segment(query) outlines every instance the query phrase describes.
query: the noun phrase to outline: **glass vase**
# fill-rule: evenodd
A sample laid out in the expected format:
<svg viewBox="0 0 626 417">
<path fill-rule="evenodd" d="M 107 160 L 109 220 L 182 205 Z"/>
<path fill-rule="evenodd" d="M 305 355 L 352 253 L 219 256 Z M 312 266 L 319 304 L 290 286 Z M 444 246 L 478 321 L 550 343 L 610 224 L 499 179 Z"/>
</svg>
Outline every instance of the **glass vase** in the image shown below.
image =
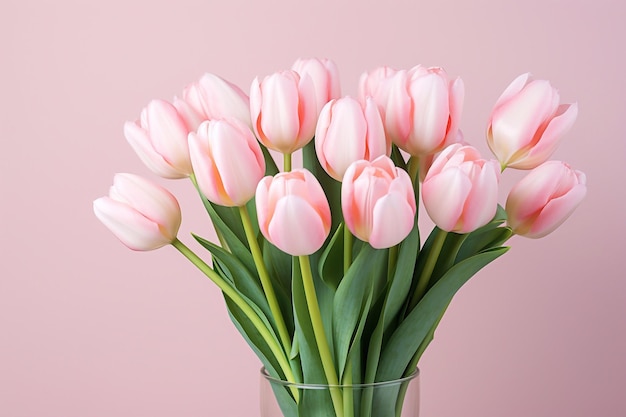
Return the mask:
<svg viewBox="0 0 626 417">
<path fill-rule="evenodd" d="M 407 377 L 395 380 L 368 384 L 360 384 L 332 386 L 320 384 L 297 384 L 273 378 L 262 367 L 261 372 L 260 397 L 261 417 L 419 417 L 419 369 Z"/>
</svg>

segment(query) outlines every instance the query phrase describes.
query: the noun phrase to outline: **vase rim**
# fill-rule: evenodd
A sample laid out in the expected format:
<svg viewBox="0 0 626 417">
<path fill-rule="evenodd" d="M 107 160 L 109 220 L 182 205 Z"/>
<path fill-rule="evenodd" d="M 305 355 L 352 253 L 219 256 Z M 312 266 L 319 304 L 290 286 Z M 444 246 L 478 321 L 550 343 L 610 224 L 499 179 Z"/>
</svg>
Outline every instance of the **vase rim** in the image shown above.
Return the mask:
<svg viewBox="0 0 626 417">
<path fill-rule="evenodd" d="M 380 387 L 399 384 L 412 380 L 419 376 L 420 371 L 418 367 L 409 375 L 407 376 L 392 380 L 369 383 L 348 384 L 348 385 L 341 384 L 337 385 L 319 384 L 312 384 L 292 382 L 287 381 L 276 378 L 270 375 L 269 374 L 264 366 L 260 370 L 261 376 L 268 381 L 287 387 L 292 387 L 302 389 L 327 389 L 330 387 L 339 387 L 337 388 L 346 387 L 357 388 Z"/>
</svg>

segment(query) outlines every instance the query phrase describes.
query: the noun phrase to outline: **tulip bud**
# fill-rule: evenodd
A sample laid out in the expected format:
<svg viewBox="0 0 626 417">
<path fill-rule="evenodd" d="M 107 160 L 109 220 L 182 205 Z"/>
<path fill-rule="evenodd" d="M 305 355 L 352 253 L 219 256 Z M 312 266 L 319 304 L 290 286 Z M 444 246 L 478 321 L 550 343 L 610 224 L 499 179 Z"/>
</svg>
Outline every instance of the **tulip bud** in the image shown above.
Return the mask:
<svg viewBox="0 0 626 417">
<path fill-rule="evenodd" d="M 417 66 L 408 71 L 400 71 L 396 73 L 390 83 L 384 114 L 384 123 L 387 134 L 399 148 L 414 156 L 426 155 L 438 152 L 453 142 L 456 138 L 463 105 L 464 93 L 464 84 L 460 78 L 450 82 L 445 71 L 440 68 L 426 68 Z"/>
<path fill-rule="evenodd" d="M 301 78 L 308 76 L 311 78 L 315 89 L 317 114 L 319 115 L 324 105 L 328 102 L 333 99 L 339 98 L 341 94 L 341 89 L 339 79 L 339 73 L 336 65 L 332 60 L 326 59 L 319 59 L 313 58 L 311 59 L 299 59 L 293 64 L 292 69 L 298 73 Z"/>
<path fill-rule="evenodd" d="M 341 181 L 349 165 L 355 161 L 364 159 L 370 161 L 382 155 L 389 155 L 391 151 L 391 145 L 387 143 L 381 118 L 377 107 L 372 98 L 367 99 L 364 107 L 357 100 L 349 97 L 339 99 L 333 100 L 324 107 L 319 117 L 315 135 L 315 144 L 318 160 L 327 173 L 336 180 Z"/>
<path fill-rule="evenodd" d="M 250 119 L 249 100 L 247 95 L 237 86 L 226 80 L 216 75 L 210 73 L 206 73 L 197 81 L 187 86 L 183 91 L 183 98 L 202 121 L 209 120 L 232 117 L 236 118 L 251 127 Z"/>
<path fill-rule="evenodd" d="M 175 197 L 164 188 L 136 175 L 128 174 L 116 174 L 108 197 L 102 197 L 94 201 L 93 206 L 96 217 L 123 243 L 131 249 L 139 251 L 146 251 L 159 248 L 174 241 L 181 223 L 181 214 L 179 205 Z"/>
<path fill-rule="evenodd" d="M 498 186 L 500 173 L 497 161 L 481 159 L 479 152 L 474 147 L 455 144 L 443 150 L 439 156 L 435 159 L 424 180 L 422 188 L 422 199 L 427 212 L 435 224 L 444 231 L 459 233 L 468 233 L 488 223 L 494 216 L 497 210 Z"/>
<path fill-rule="evenodd" d="M 280 173 L 273 177 L 269 176 L 262 179 L 256 190 L 256 200 L 259 229 L 268 241 L 283 251 L 293 256 L 309 255 L 320 249 L 329 234 L 331 225 L 331 216 L 329 204 L 321 186 L 313 174 L 304 169 L 296 169 L 289 172 Z"/>
<path fill-rule="evenodd" d="M 572 169 L 568 164 L 558 161 L 549 161 L 540 165 L 531 171 L 511 189 L 506 203 L 507 223 L 516 234 L 531 238 L 540 238 L 552 232 L 564 222 L 581 202 L 586 194 L 586 176 L 582 172 Z"/>
<path fill-rule="evenodd" d="M 361 103 L 365 103 L 367 98 L 368 97 L 372 97 L 383 115 L 387 103 L 391 79 L 398 71 L 389 67 L 380 67 L 376 69 L 362 74 L 359 80 L 358 91 L 358 98 Z"/>
<path fill-rule="evenodd" d="M 266 77 L 261 82 L 257 77 L 252 83 L 250 95 L 250 108 L 254 132 L 262 143 L 268 148 L 285 154 L 293 152 L 303 147 L 313 138 L 317 119 L 317 107 L 315 87 L 310 77 L 301 77 L 293 70 L 279 72 Z"/>
<path fill-rule="evenodd" d="M 249 127 L 236 118 L 204 121 L 198 129 L 197 133 L 189 133 L 189 144 L 191 160 L 198 186 L 208 200 L 216 204 L 226 206 L 243 206 L 254 196 L 257 185 L 265 173 L 265 162 L 261 148 Z"/>
<path fill-rule="evenodd" d="M 577 116 L 577 104 L 559 104 L 559 95 L 556 89 L 552 87 L 548 81 L 542 80 L 533 80 L 529 74 L 523 74 L 515 79 L 506 89 L 497 101 L 490 118 L 487 130 L 487 140 L 489 147 L 499 161 L 502 167 L 508 167 L 520 169 L 531 169 L 548 160 L 557 147 L 562 137 L 572 126 Z"/>
<path fill-rule="evenodd" d="M 351 233 L 361 240 L 369 242 L 371 246 L 378 249 L 391 247 L 401 242 L 409 234 L 413 227 L 416 211 L 416 201 L 411 179 L 405 171 L 395 166 L 390 158 L 384 155 L 372 161 L 358 161 L 350 165 L 343 179 L 341 195 L 342 201 L 342 210 L 345 223 Z"/>
<path fill-rule="evenodd" d="M 152 100 L 143 110 L 139 121 L 124 123 L 124 133 L 128 142 L 147 167 L 157 175 L 166 178 L 183 178 L 188 176 L 192 173 L 187 141 L 188 133 L 197 127 L 196 122 L 193 116 L 185 112 L 185 108 L 177 100 L 174 105 L 164 100 Z M 175 105 L 180 106 L 181 112 Z"/>
</svg>

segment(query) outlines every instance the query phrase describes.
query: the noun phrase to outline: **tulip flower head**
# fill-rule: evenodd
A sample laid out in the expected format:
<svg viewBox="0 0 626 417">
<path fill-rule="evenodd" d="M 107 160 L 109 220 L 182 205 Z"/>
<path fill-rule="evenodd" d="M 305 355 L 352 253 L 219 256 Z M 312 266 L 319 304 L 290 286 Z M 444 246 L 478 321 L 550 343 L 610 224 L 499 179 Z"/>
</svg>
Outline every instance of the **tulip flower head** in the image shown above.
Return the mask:
<svg viewBox="0 0 626 417">
<path fill-rule="evenodd" d="M 124 133 L 127 140 L 145 165 L 158 176 L 173 179 L 188 177 L 192 172 L 187 141 L 188 133 L 196 129 L 199 123 L 196 117 L 180 99 L 172 104 L 163 100 L 153 100 L 142 110 L 140 120 L 133 122 L 126 122 L 124 126 Z"/>
<path fill-rule="evenodd" d="M 516 234 L 530 238 L 541 238 L 558 228 L 573 212 L 583 199 L 586 193 L 586 177 L 584 173 L 573 169 L 567 164 L 559 161 L 549 161 L 542 164 L 531 171 L 511 189 L 506 203 L 507 223 Z"/>
<path fill-rule="evenodd" d="M 371 97 L 379 107 L 382 115 L 387 104 L 391 78 L 398 72 L 394 69 L 386 66 L 383 66 L 362 74 L 359 80 L 358 91 L 358 98 L 361 103 L 365 103 L 367 98 Z"/>
<path fill-rule="evenodd" d="M 179 205 L 175 197 L 166 189 L 139 176 L 131 174 L 117 174 L 114 178 L 114 182 L 108 197 L 102 197 L 94 201 L 93 206 L 96 217 L 123 243 L 131 249 L 139 251 L 146 251 L 156 249 L 173 242 L 176 238 L 181 222 L 181 213 Z"/>
<path fill-rule="evenodd" d="M 289 172 L 280 173 L 273 177 L 269 176 L 262 179 L 256 190 L 256 200 L 258 221 L 260 230 L 267 240 L 283 251 L 293 256 L 310 255 L 320 248 L 330 233 L 331 221 L 330 207 L 323 190 L 320 184 L 312 173 L 305 169 L 296 169 Z"/>
<path fill-rule="evenodd" d="M 194 111 L 201 121 L 233 117 L 250 126 L 249 98 L 239 87 L 228 81 L 214 74 L 206 73 L 197 81 L 188 85 L 183 91 L 183 99 Z"/>
<path fill-rule="evenodd" d="M 343 179 L 341 194 L 342 208 L 345 224 L 353 235 L 378 249 L 391 247 L 401 242 L 410 232 L 413 227 L 416 211 L 415 195 L 410 177 L 405 171 L 395 166 L 389 157 L 383 155 L 370 162 L 363 160 L 354 162 L 347 170 Z"/>
<path fill-rule="evenodd" d="M 422 196 L 424 205 L 429 216 L 438 227 L 447 232 L 468 233 L 488 223 L 494 216 L 497 210 L 498 189 L 500 173 L 497 161 L 481 159 L 479 152 L 474 147 L 455 144 L 445 148 L 434 161 L 425 177 L 422 188 Z"/>
<path fill-rule="evenodd" d="M 520 169 L 532 169 L 544 162 L 552 155 L 564 135 L 572 126 L 577 116 L 577 104 L 559 104 L 559 95 L 557 90 L 551 86 L 549 82 L 544 80 L 533 80 L 530 74 L 523 74 L 518 77 L 510 84 L 497 101 L 490 118 L 487 130 L 487 140 L 489 147 L 500 163 L 503 168 L 508 167 Z"/>
<path fill-rule="evenodd" d="M 350 97 L 345 97 L 340 99 L 333 100 L 324 106 L 317 125 L 315 136 L 315 146 L 318 159 L 321 165 L 330 176 L 337 180 L 341 181 L 350 164 L 358 160 L 372 160 L 382 155 L 389 155 L 391 151 L 391 144 L 387 143 L 381 117 L 377 107 L 372 98 L 367 99 L 364 107 L 357 100 Z"/>
<path fill-rule="evenodd" d="M 255 78 L 252 84 L 250 94 L 250 108 L 253 129 L 259 140 L 268 148 L 284 154 L 289 154 L 303 147 L 310 142 L 314 135 L 317 118 L 317 102 L 315 86 L 310 76 L 301 77 L 296 71 L 290 70 L 275 73 L 266 77 L 262 80 Z"/>
<path fill-rule="evenodd" d="M 208 200 L 216 204 L 226 206 L 243 206 L 254 196 L 257 185 L 265 173 L 265 161 L 259 144 L 248 126 L 235 118 L 205 121 L 201 124 L 196 133 L 190 133 L 189 140 L 190 156 L 198 186 Z"/>
<path fill-rule="evenodd" d="M 333 60 L 326 59 L 309 58 L 311 59 L 299 59 L 293 64 L 292 69 L 298 73 L 301 78 L 309 76 L 313 83 L 315 92 L 317 113 L 319 115 L 323 106 L 331 100 L 341 97 L 341 89 L 339 79 L 339 71 Z"/>
<path fill-rule="evenodd" d="M 460 78 L 450 81 L 445 71 L 440 68 L 428 68 L 417 66 L 408 71 L 398 71 L 393 77 L 390 83 L 384 113 L 384 123 L 387 134 L 400 149 L 414 156 L 426 155 L 438 152 L 455 141 L 461 116 L 464 97 L 464 84 Z"/>
</svg>

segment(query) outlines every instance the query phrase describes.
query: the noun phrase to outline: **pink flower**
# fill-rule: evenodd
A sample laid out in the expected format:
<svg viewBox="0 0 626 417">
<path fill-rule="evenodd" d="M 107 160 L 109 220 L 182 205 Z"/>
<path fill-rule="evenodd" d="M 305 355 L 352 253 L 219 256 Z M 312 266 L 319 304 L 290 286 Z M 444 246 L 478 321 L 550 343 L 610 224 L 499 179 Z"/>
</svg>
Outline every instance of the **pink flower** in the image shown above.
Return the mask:
<svg viewBox="0 0 626 417">
<path fill-rule="evenodd" d="M 216 75 L 210 73 L 206 73 L 197 81 L 187 86 L 183 91 L 183 98 L 202 121 L 223 118 L 234 117 L 250 126 L 250 121 L 249 98 L 239 87 L 228 81 Z"/>
<path fill-rule="evenodd" d="M 192 173 L 187 142 L 188 133 L 196 129 L 200 122 L 189 110 L 185 104 L 179 100 L 175 100 L 173 104 L 163 100 L 153 100 L 142 110 L 140 120 L 133 122 L 126 122 L 124 126 L 124 133 L 127 140 L 145 165 L 157 175 L 166 178 L 183 178 L 188 176 Z"/>
<path fill-rule="evenodd" d="M 372 160 L 381 155 L 390 155 L 391 145 L 387 144 L 381 117 L 373 99 L 368 98 L 364 107 L 355 99 L 347 97 L 330 101 L 323 109 L 318 120 L 315 136 L 315 146 L 319 162 L 329 175 L 340 182 L 349 165 L 358 160 Z"/>
<path fill-rule="evenodd" d="M 577 116 L 577 104 L 559 104 L 559 95 L 556 89 L 552 87 L 548 81 L 542 80 L 533 80 L 529 74 L 523 74 L 515 79 L 507 88 L 497 101 L 490 118 L 487 130 L 487 141 L 491 150 L 500 162 L 501 166 L 522 169 L 531 169 L 546 161 L 553 153 L 557 147 L 562 137 L 572 126 Z"/>
<path fill-rule="evenodd" d="M 365 103 L 367 97 L 372 97 L 378 106 L 381 113 L 384 112 L 387 103 L 391 78 L 397 73 L 397 70 L 384 66 L 362 74 L 359 80 L 358 91 L 358 97 L 361 103 Z"/>
<path fill-rule="evenodd" d="M 479 153 L 474 147 L 455 144 L 445 149 L 434 161 L 425 178 L 422 188 L 422 196 L 425 207 L 430 217 L 437 226 L 445 231 L 459 233 L 468 233 L 488 223 L 494 216 L 497 209 L 498 187 L 500 173 L 497 161 L 493 160 L 487 161 L 481 158 Z"/>
<path fill-rule="evenodd" d="M 136 175 L 128 174 L 116 174 L 108 197 L 102 197 L 94 201 L 93 207 L 96 217 L 123 243 L 131 249 L 141 251 L 157 249 L 174 241 L 181 223 L 181 214 L 179 205 L 175 197 L 164 188 Z"/>
<path fill-rule="evenodd" d="M 390 84 L 384 114 L 384 123 L 387 134 L 398 147 L 408 153 L 415 156 L 432 154 L 440 151 L 455 141 L 462 111 L 464 95 L 464 84 L 460 78 L 450 82 L 445 71 L 440 68 L 426 68 L 417 66 L 408 71 L 399 71 L 393 77 Z"/>
<path fill-rule="evenodd" d="M 336 65 L 332 60 L 324 59 L 311 58 L 309 59 L 299 59 L 293 64 L 292 69 L 298 73 L 301 78 L 308 76 L 312 79 L 315 91 L 318 116 L 325 104 L 331 100 L 341 97 L 341 89 L 339 79 L 339 73 Z"/>
<path fill-rule="evenodd" d="M 540 165 L 531 171 L 511 189 L 506 204 L 506 210 L 508 218 L 508 224 L 516 234 L 531 238 L 540 238 L 552 232 L 564 222 L 581 202 L 586 194 L 586 176 L 582 172 L 572 169 L 568 164 L 558 161 L 549 161 Z"/>
<path fill-rule="evenodd" d="M 197 133 L 190 133 L 189 138 L 190 156 L 198 186 L 210 202 L 225 206 L 243 206 L 254 196 L 257 185 L 265 173 L 265 163 L 261 148 L 249 127 L 236 118 L 204 121 L 198 129 Z"/>
<path fill-rule="evenodd" d="M 341 195 L 342 201 L 342 210 L 345 223 L 351 233 L 361 240 L 369 242 L 371 246 L 378 249 L 391 247 L 399 243 L 409 234 L 413 227 L 416 211 L 416 205 L 414 192 L 411 181 L 407 173 L 402 169 L 395 167 L 391 159 L 384 155 L 370 162 L 364 160 L 353 163 L 348 169 L 343 179 Z"/>
<path fill-rule="evenodd" d="M 268 148 L 283 153 L 291 153 L 303 147 L 313 138 L 317 119 L 317 100 L 313 80 L 309 77 L 301 77 L 293 70 L 275 73 L 266 77 L 261 82 L 257 77 L 252 83 L 250 95 L 250 108 L 254 132 L 262 143 Z"/>
<path fill-rule="evenodd" d="M 273 177 L 269 176 L 262 179 L 256 190 L 256 200 L 258 221 L 260 230 L 267 240 L 283 251 L 293 256 L 308 255 L 320 249 L 329 234 L 331 225 L 331 216 L 329 204 L 322 188 L 318 181 L 310 172 L 304 169 L 296 169 L 289 172 L 280 173 Z"/>
</svg>

